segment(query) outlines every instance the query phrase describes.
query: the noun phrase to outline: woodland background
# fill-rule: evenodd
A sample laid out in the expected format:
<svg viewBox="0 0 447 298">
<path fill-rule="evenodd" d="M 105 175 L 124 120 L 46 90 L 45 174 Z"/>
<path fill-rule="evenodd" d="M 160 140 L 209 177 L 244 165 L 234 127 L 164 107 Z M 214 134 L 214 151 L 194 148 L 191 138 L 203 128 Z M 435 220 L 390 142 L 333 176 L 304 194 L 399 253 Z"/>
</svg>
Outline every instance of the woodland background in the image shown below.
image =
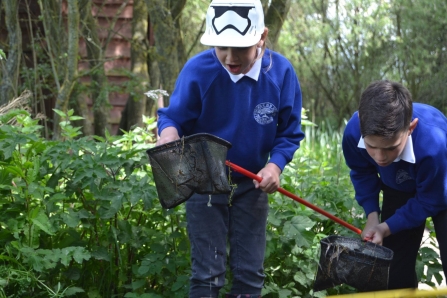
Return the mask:
<svg viewBox="0 0 447 298">
<path fill-rule="evenodd" d="M 155 145 L 156 108 L 167 104 L 177 75 L 187 59 L 205 48 L 199 44 L 209 0 L 0 0 L 0 250 L 0 297 L 139 297 L 144 298 L 187 297 L 190 272 L 189 245 L 185 225 L 184 205 L 168 210 L 161 208 L 146 151 Z M 443 0 L 301 0 L 265 0 L 264 4 L 271 48 L 285 55 L 294 64 L 303 92 L 305 140 L 281 176 L 282 187 L 361 229 L 365 222 L 362 209 L 356 204 L 341 148 L 341 139 L 345 121 L 356 109 L 361 91 L 373 80 L 386 78 L 402 82 L 411 90 L 415 101 L 430 103 L 446 113 L 447 65 L 447 2 Z M 318 264 L 320 240 L 329 235 L 353 236 L 351 232 L 321 215 L 276 193 L 269 196 L 268 238 L 265 265 L 266 280 L 262 295 L 267 298 L 314 297 L 357 292 L 344 284 L 315 294 L 312 289 Z M 427 218 L 427 236 L 420 251 L 416 268 L 420 282 L 431 288 L 445 283 L 436 248 L 432 222 Z M 230 273 L 222 294 L 232 286 Z"/>
<path fill-rule="evenodd" d="M 0 61 L 1 70 L 0 105 L 5 104 L 25 90 L 31 90 L 33 112 L 47 115 L 45 123 L 47 137 L 58 136 L 58 115 L 54 115 L 53 108 L 65 111 L 72 107 L 76 114 L 84 117 L 82 125 L 84 134 L 104 135 L 106 129 L 115 134 L 141 123 L 141 115 L 154 116 L 157 106 L 169 104 L 169 97 L 157 89 L 171 93 L 179 71 L 187 59 L 205 48 L 199 41 L 205 25 L 205 13 L 210 0 L 1 0 L 0 29 L 0 46 L 7 58 Z M 302 87 L 304 107 L 310 111 L 310 119 L 317 123 L 326 118 L 336 127 L 341 127 L 356 108 L 361 92 L 371 81 L 384 78 L 400 81 L 406 85 L 412 93 L 415 101 L 429 103 L 446 112 L 447 66 L 447 2 L 441 0 L 263 0 L 271 48 L 285 55 L 294 65 Z M 156 97 L 148 97 L 144 93 L 155 90 Z"/>
</svg>

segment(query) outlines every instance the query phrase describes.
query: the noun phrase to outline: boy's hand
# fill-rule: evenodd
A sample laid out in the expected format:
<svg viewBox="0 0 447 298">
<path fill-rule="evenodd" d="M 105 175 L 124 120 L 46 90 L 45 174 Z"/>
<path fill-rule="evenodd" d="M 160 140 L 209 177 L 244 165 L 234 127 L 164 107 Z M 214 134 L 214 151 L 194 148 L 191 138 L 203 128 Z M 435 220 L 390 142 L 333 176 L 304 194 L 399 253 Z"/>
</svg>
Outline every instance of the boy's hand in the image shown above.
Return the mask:
<svg viewBox="0 0 447 298">
<path fill-rule="evenodd" d="M 373 212 L 368 215 L 367 222 L 364 229 L 362 233 L 362 239 L 373 242 L 374 243 L 380 245 L 382 245 L 383 241 L 383 239 L 391 234 L 390 230 L 388 226 L 385 222 L 381 223 L 379 223 L 378 214 L 377 212 Z"/>
<path fill-rule="evenodd" d="M 280 169 L 276 164 L 272 163 L 268 163 L 268 164 L 256 174 L 261 177 L 262 177 L 262 181 L 260 182 L 255 181 L 257 180 L 253 180 L 253 182 L 256 188 L 260 188 L 263 191 L 267 193 L 272 193 L 276 191 L 280 185 L 280 182 L 279 177 L 281 173 Z"/>
<path fill-rule="evenodd" d="M 156 143 L 156 146 L 162 145 L 169 142 L 177 140 L 180 138 L 177 130 L 175 127 L 165 127 L 167 128 L 163 129 Z"/>
</svg>

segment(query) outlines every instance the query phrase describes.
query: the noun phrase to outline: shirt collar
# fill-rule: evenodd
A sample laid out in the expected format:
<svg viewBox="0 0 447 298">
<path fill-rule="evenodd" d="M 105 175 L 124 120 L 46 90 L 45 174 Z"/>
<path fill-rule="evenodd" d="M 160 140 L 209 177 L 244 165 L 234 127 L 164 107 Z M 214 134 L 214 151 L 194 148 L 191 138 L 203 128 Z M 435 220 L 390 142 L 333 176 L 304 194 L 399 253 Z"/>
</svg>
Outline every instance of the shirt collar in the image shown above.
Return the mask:
<svg viewBox="0 0 447 298">
<path fill-rule="evenodd" d="M 235 83 L 245 76 L 247 76 L 251 78 L 256 81 L 258 80 L 261 68 L 262 63 L 262 59 L 257 59 L 249 71 L 245 74 L 241 74 L 235 75 L 230 72 L 224 65 L 222 65 L 227 72 L 230 76 L 231 80 Z M 257 48 L 257 55 L 259 56 L 261 52 L 261 48 Z"/>
<path fill-rule="evenodd" d="M 403 160 L 410 163 L 415 163 L 415 157 L 413 147 L 412 137 L 410 134 L 409 136 L 402 152 L 394 161 L 395 162 L 399 162 L 397 161 Z M 358 147 L 361 148 L 366 149 L 363 137 L 361 137 L 358 143 Z"/>
</svg>

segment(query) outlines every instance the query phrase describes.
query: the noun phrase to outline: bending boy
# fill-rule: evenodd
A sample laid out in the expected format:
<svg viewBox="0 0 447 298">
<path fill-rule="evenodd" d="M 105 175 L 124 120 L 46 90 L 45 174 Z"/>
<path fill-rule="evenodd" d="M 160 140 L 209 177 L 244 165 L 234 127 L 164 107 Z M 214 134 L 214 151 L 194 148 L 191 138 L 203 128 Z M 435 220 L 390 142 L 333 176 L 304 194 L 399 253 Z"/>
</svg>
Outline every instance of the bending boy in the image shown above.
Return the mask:
<svg viewBox="0 0 447 298">
<path fill-rule="evenodd" d="M 350 175 L 355 191 L 356 200 L 363 207 L 367 217 L 367 222 L 361 236 L 393 250 L 394 256 L 390 266 L 389 289 L 410 288 L 417 288 L 418 282 L 415 270 L 416 261 L 424 231 L 426 218 L 432 217 L 438 241 L 444 273 L 447 267 L 447 119 L 440 111 L 429 105 L 418 103 L 413 104 L 410 92 L 399 83 L 386 80 L 372 82 L 362 94 L 358 111 L 350 119 L 345 130 L 342 144 L 346 162 L 351 170 Z M 383 200 L 381 209 L 379 203 L 379 192 L 383 191 Z"/>
</svg>

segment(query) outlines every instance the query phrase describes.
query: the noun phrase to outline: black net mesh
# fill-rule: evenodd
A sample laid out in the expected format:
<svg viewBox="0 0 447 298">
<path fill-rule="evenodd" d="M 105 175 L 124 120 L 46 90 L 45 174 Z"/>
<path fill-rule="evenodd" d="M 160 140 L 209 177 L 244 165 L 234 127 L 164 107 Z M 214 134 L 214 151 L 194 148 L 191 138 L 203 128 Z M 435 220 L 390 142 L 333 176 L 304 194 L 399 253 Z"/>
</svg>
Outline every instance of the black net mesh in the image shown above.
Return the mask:
<svg viewBox="0 0 447 298">
<path fill-rule="evenodd" d="M 319 265 L 314 285 L 314 291 L 318 291 L 333 287 L 344 283 L 353 287 L 362 292 L 382 290 L 386 290 L 388 286 L 388 282 L 389 266 L 393 256 L 392 250 L 370 242 L 366 242 L 359 239 L 337 236 L 330 236 L 320 241 L 321 248 Z"/>
<path fill-rule="evenodd" d="M 225 163 L 227 152 L 231 145 L 230 143 L 213 135 L 203 133 L 193 135 L 171 142 L 147 150 L 160 202 L 163 207 L 167 209 L 175 207 L 190 198 L 193 193 L 206 194 L 229 194 L 231 190 L 226 173 Z"/>
</svg>

